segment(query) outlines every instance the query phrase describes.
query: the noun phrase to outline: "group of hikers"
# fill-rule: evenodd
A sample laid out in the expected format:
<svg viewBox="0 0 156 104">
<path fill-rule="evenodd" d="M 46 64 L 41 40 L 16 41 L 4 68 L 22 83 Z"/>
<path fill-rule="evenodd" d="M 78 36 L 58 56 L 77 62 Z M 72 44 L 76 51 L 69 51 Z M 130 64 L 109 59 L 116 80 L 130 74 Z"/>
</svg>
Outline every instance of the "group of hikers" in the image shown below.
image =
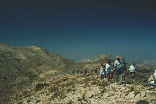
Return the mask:
<svg viewBox="0 0 156 104">
<path fill-rule="evenodd" d="M 118 84 L 119 74 L 120 76 L 120 81 L 119 83 L 124 83 L 125 81 L 125 74 L 127 71 L 126 65 L 125 58 L 121 58 L 123 59 L 120 61 L 121 57 L 118 55 L 117 57 L 116 55 L 116 59 L 113 65 L 109 59 L 107 63 L 105 66 L 103 62 L 100 62 L 100 68 L 99 68 L 101 79 L 102 81 L 107 75 L 108 82 L 111 82 L 112 79 L 114 74 L 116 74 L 116 80 L 117 84 Z M 134 81 L 135 73 L 136 71 L 135 62 L 130 66 L 129 70 L 130 74 L 132 77 L 132 81 Z"/>
<path fill-rule="evenodd" d="M 121 83 L 124 83 L 125 81 L 125 73 L 129 72 L 129 73 L 132 78 L 133 83 L 135 80 L 134 81 L 136 70 L 136 66 L 135 68 L 136 63 L 134 61 L 131 66 L 130 64 L 130 66 L 128 72 L 126 66 L 125 58 L 121 58 L 123 59 L 120 61 L 121 57 L 119 55 L 115 57 L 117 58 L 116 59 L 113 65 L 112 65 L 110 60 L 108 60 L 108 62 L 105 66 L 102 61 L 101 63 L 100 61 L 100 69 L 99 67 L 100 71 L 101 79 L 102 80 L 107 77 L 105 76 L 107 75 L 108 82 L 110 82 L 113 77 L 114 74 L 116 74 L 116 80 L 117 84 Z M 148 83 L 154 85 L 156 85 L 156 80 L 155 82 L 156 76 L 155 77 L 156 71 L 156 69 L 153 75 L 150 75 L 152 76 L 148 79 Z M 118 78 L 120 74 L 120 82 L 118 83 Z"/>
<path fill-rule="evenodd" d="M 86 75 L 87 73 L 87 69 L 83 70 L 80 70 L 82 71 L 76 70 L 76 73 L 78 76 L 79 74 L 82 75 Z M 75 70 L 72 70 L 72 74 L 74 74 L 75 72 Z"/>
<path fill-rule="evenodd" d="M 133 82 L 135 81 L 134 79 L 135 77 L 136 69 L 135 65 L 137 64 L 134 62 L 132 64 L 132 66 L 131 64 L 128 71 L 127 69 L 125 59 L 126 58 L 122 58 L 122 61 L 121 58 L 118 54 L 118 56 L 116 56 L 116 59 L 114 63 L 112 64 L 110 60 L 108 60 L 107 64 L 105 64 L 102 62 L 100 62 L 100 64 L 99 68 L 98 68 L 92 69 L 92 73 L 94 74 L 98 74 L 97 75 L 99 74 L 102 81 L 105 79 L 103 78 L 107 78 L 109 83 L 110 82 L 111 82 L 112 79 L 114 74 L 116 75 L 116 83 L 118 84 L 125 83 L 125 73 L 129 73 Z M 78 69 L 76 72 L 77 75 L 81 74 L 82 75 L 86 75 L 87 73 L 87 69 L 83 70 L 80 71 Z M 149 84 L 152 80 L 154 84 L 156 84 L 155 79 L 156 79 L 155 76 L 156 70 L 155 73 L 152 75 L 151 76 L 148 81 L 149 81 Z M 72 72 L 74 75 L 74 70 Z M 118 81 L 119 79 L 120 76 L 120 81 Z M 98 69 L 99 69 L 99 73 L 98 73 Z"/>
</svg>

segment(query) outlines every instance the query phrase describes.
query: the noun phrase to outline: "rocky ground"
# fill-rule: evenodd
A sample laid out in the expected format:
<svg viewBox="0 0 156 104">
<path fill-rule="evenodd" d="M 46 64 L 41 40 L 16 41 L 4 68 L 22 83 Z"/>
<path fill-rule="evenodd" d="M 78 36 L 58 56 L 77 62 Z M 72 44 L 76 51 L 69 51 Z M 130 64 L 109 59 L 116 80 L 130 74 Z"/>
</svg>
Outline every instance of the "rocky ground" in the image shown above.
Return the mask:
<svg viewBox="0 0 156 104">
<path fill-rule="evenodd" d="M 84 104 L 82 103 L 89 104 L 156 104 L 156 87 L 154 86 L 146 86 L 138 84 L 137 82 L 129 84 L 124 84 L 118 85 L 112 81 L 112 83 L 108 83 L 106 77 L 103 82 L 100 79 L 97 75 L 85 75 L 81 76 L 73 75 L 67 75 L 53 79 L 48 79 L 47 81 L 35 83 L 27 88 L 20 92 L 18 92 L 7 98 L 2 100 L 2 104 L 12 103 L 13 104 Z"/>
</svg>

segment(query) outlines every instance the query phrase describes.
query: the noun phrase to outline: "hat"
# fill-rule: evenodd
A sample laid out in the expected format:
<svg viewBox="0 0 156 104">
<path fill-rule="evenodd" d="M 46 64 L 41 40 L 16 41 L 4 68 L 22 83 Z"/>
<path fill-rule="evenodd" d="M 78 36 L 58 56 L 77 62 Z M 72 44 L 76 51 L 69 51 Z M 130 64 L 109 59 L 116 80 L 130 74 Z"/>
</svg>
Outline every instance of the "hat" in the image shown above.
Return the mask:
<svg viewBox="0 0 156 104">
<path fill-rule="evenodd" d="M 101 60 L 100 64 L 104 63 L 102 62 Z"/>
<path fill-rule="evenodd" d="M 117 58 L 122 58 L 119 56 L 119 55 L 115 57 Z"/>
<path fill-rule="evenodd" d="M 125 60 L 125 58 L 122 58 L 122 60 Z"/>
<path fill-rule="evenodd" d="M 133 66 L 134 65 L 137 63 L 133 62 Z"/>
</svg>

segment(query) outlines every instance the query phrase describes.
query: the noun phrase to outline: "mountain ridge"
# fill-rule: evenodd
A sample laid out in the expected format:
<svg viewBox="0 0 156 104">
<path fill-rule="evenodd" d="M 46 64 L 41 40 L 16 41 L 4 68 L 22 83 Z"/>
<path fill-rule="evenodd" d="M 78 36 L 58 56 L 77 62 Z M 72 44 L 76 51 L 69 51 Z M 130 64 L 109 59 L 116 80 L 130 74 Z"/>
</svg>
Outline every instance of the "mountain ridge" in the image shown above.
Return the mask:
<svg viewBox="0 0 156 104">
<path fill-rule="evenodd" d="M 91 59 L 85 58 L 81 60 L 80 60 L 76 62 L 89 62 L 93 63 L 103 61 L 105 63 L 107 63 L 108 60 L 113 61 L 111 62 L 115 61 L 115 58 L 109 54 L 102 54 L 98 56 Z"/>
<path fill-rule="evenodd" d="M 106 64 L 108 60 L 112 60 L 112 64 L 115 60 L 116 59 L 109 54 L 103 54 L 88 60 L 89 61 L 81 61 L 75 62 L 58 55 L 52 52 L 48 52 L 46 49 L 36 46 L 28 46 L 20 47 L 9 45 L 2 43 L 0 43 L 0 71 L 1 75 L 0 76 L 1 80 L 0 87 L 0 98 L 6 98 L 13 93 L 19 92 L 24 88 L 30 87 L 32 86 L 36 86 L 49 80 L 50 79 L 51 80 L 54 78 L 60 78 L 60 76 L 63 76 L 70 73 L 73 69 L 75 70 L 88 69 L 88 73 L 91 74 L 91 70 L 94 68 L 98 69 L 101 61 L 105 64 Z M 136 80 L 142 82 L 147 79 L 150 74 L 153 73 L 153 66 L 143 65 L 141 62 L 135 65 L 138 69 L 138 73 L 136 73 Z M 127 68 L 128 68 L 130 64 L 127 64 Z M 128 74 L 126 76 L 128 79 Z M 48 86 L 47 84 L 44 86 Z M 28 92 L 30 91 L 25 91 Z"/>
<path fill-rule="evenodd" d="M 58 55 L 48 51 L 40 47 L 34 46 L 27 46 L 21 47 L 13 46 L 2 43 L 0 43 L 0 71 L 2 74 L 0 75 L 1 79 L 0 91 L 1 91 L 0 95 L 2 96 L 2 95 L 16 91 L 15 89 L 21 88 L 18 86 L 30 85 L 34 82 L 32 81 L 40 80 L 44 78 L 54 77 L 57 75 L 61 75 L 67 73 L 68 73 L 73 69 L 79 68 L 81 66 L 80 64 L 64 58 Z"/>
</svg>

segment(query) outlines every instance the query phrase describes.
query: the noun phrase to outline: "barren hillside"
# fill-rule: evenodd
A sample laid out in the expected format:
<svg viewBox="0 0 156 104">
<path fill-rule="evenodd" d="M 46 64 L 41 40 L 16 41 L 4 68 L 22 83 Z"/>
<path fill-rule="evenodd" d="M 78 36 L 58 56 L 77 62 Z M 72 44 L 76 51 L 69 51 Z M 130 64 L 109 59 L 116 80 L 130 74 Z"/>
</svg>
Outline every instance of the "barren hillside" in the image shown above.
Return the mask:
<svg viewBox="0 0 156 104">
<path fill-rule="evenodd" d="M 27 87 L 27 86 L 32 84 L 34 81 L 38 80 L 42 80 L 46 78 L 51 78 L 62 75 L 63 74 L 70 73 L 71 70 L 79 68 L 81 65 L 81 64 L 71 61 L 53 53 L 46 50 L 40 47 L 34 46 L 19 47 L 7 45 L 2 43 L 0 43 L 0 76 L 1 80 L 0 87 L 0 95 L 3 96 L 10 93 L 17 91 L 23 87 Z"/>
</svg>

